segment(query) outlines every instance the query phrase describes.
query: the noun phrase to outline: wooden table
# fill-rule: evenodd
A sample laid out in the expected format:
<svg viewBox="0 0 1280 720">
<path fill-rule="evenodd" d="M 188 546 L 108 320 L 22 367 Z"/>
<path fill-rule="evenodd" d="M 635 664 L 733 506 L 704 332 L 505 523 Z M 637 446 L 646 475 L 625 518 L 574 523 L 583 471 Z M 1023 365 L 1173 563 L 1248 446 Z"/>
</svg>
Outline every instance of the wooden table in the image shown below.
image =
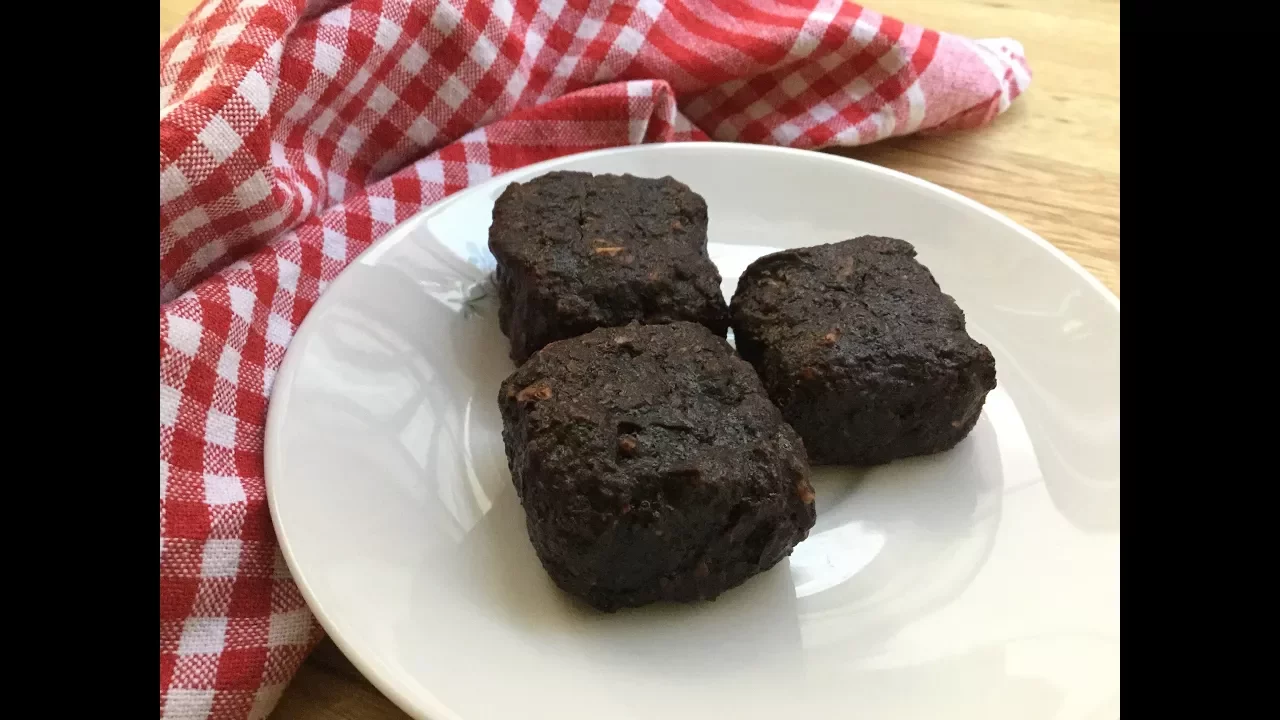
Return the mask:
<svg viewBox="0 0 1280 720">
<path fill-rule="evenodd" d="M 1023 43 L 1035 76 L 1029 91 L 988 128 L 941 137 L 909 137 L 840 152 L 929 180 L 993 207 L 1058 246 L 1119 295 L 1120 287 L 1120 73 L 1119 0 L 1002 0 L 870 0 L 870 7 L 908 22 L 975 37 L 1012 36 Z M 365 680 L 327 639 L 303 666 L 271 717 L 276 720 L 402 720 L 406 717 Z M 160 0 L 161 37 L 172 31 L 198 0 Z"/>
</svg>

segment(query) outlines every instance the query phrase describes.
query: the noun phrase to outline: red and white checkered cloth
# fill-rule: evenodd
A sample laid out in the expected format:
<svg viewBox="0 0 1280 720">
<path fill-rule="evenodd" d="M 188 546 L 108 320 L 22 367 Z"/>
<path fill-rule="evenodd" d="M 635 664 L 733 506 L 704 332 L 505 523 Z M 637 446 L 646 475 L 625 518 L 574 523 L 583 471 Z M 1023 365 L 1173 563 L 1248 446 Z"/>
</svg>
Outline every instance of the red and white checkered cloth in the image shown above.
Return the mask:
<svg viewBox="0 0 1280 720">
<path fill-rule="evenodd" d="M 1031 75 L 1014 40 L 972 40 L 909 25 L 839 0 L 207 0 L 160 49 L 160 707 L 162 719 L 265 717 L 321 633 L 283 564 L 266 505 L 262 451 L 267 399 L 289 340 L 318 296 L 354 257 L 395 225 L 450 194 L 503 172 L 555 156 L 624 144 L 706 139 L 811 147 L 864 144 L 895 135 L 979 126 L 991 120 L 1027 87 Z"/>
</svg>

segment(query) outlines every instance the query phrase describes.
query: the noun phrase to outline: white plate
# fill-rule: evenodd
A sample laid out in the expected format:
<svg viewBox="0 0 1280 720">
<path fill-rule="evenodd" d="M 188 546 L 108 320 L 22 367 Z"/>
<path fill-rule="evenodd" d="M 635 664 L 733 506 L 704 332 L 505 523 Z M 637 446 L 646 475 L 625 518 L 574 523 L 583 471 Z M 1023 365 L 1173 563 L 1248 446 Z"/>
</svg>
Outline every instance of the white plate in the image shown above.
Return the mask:
<svg viewBox="0 0 1280 720">
<path fill-rule="evenodd" d="M 290 569 L 323 626 L 357 667 L 404 710 L 420 718 L 472 720 L 746 719 L 1113 720 L 1119 717 L 1119 301 L 1047 242 L 979 204 L 912 177 L 831 155 L 747 145 L 700 143 L 616 149 L 558 159 L 495 178 L 424 211 L 369 248 L 327 291 L 304 321 L 277 376 L 268 419 L 266 469 L 272 516 Z M 788 560 L 709 604 L 661 605 L 609 615 L 591 612 L 558 591 L 535 560 L 505 461 L 495 394 L 512 368 L 492 297 L 480 297 L 493 262 L 485 247 L 492 203 L 506 184 L 554 169 L 676 177 L 704 196 L 710 208 L 710 249 L 730 297 L 739 274 L 754 258 L 771 251 L 874 233 L 905 238 L 967 314 L 969 331 L 996 356 L 998 382 L 973 433 L 953 451 L 864 471 L 817 470 L 818 524 Z"/>
</svg>

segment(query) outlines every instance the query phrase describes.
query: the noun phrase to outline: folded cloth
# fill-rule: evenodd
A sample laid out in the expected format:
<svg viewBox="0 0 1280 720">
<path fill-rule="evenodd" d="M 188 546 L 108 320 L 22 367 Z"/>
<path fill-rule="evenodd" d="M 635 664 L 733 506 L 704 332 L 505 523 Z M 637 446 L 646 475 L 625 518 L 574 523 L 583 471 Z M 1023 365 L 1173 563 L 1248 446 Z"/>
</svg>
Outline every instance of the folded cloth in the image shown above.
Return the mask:
<svg viewBox="0 0 1280 720">
<path fill-rule="evenodd" d="M 449 194 L 511 169 L 560 155 L 619 145 L 708 139 L 810 148 L 870 143 L 890 136 L 980 126 L 1008 107 L 1031 81 L 1021 48 L 1013 39 L 973 40 L 912 26 L 841 0 L 616 0 L 206 0 L 160 49 L 160 715 L 165 718 L 264 718 L 321 633 L 281 559 L 266 505 L 262 449 L 268 394 L 290 338 L 320 293 L 355 256 L 398 223 Z"/>
</svg>

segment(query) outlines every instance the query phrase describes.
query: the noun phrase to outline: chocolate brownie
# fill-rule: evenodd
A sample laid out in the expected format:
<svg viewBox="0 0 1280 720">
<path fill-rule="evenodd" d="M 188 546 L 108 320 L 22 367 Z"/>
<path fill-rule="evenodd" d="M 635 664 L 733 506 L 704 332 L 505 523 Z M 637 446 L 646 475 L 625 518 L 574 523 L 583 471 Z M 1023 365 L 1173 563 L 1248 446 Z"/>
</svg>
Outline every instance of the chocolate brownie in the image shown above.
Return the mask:
<svg viewBox="0 0 1280 720">
<path fill-rule="evenodd" d="M 601 329 L 545 346 L 503 383 L 498 398 L 504 423 L 503 437 L 512 478 L 526 515 L 528 534 L 545 570 L 560 587 L 604 612 L 664 600 L 688 602 L 712 598 L 777 564 L 805 537 L 817 518 L 804 444 L 769 400 L 753 369 L 736 355 L 726 341 L 699 324 L 676 322 Z"/>
<path fill-rule="evenodd" d="M 500 326 L 511 342 L 511 358 L 518 363 L 549 342 L 579 335 L 599 327 L 623 326 L 632 321 L 654 324 L 683 320 L 701 323 L 723 337 L 728 329 L 728 308 L 720 286 L 721 276 L 707 254 L 707 207 L 705 201 L 687 186 L 669 177 L 659 179 L 560 171 L 508 186 L 495 202 L 488 244 L 497 261 L 496 281 Z"/>
<path fill-rule="evenodd" d="M 908 242 L 892 238 L 864 236 L 847 241 L 769 254 L 752 263 L 742 275 L 732 302 L 732 321 L 737 349 L 757 370 L 769 394 L 803 440 L 813 464 L 873 465 L 904 457 L 934 453 L 953 447 L 973 429 L 988 393 L 996 384 L 995 362 L 989 350 L 967 334 L 964 314 L 951 296 L 943 293 L 930 271 L 915 259 L 916 251 Z"/>
</svg>

